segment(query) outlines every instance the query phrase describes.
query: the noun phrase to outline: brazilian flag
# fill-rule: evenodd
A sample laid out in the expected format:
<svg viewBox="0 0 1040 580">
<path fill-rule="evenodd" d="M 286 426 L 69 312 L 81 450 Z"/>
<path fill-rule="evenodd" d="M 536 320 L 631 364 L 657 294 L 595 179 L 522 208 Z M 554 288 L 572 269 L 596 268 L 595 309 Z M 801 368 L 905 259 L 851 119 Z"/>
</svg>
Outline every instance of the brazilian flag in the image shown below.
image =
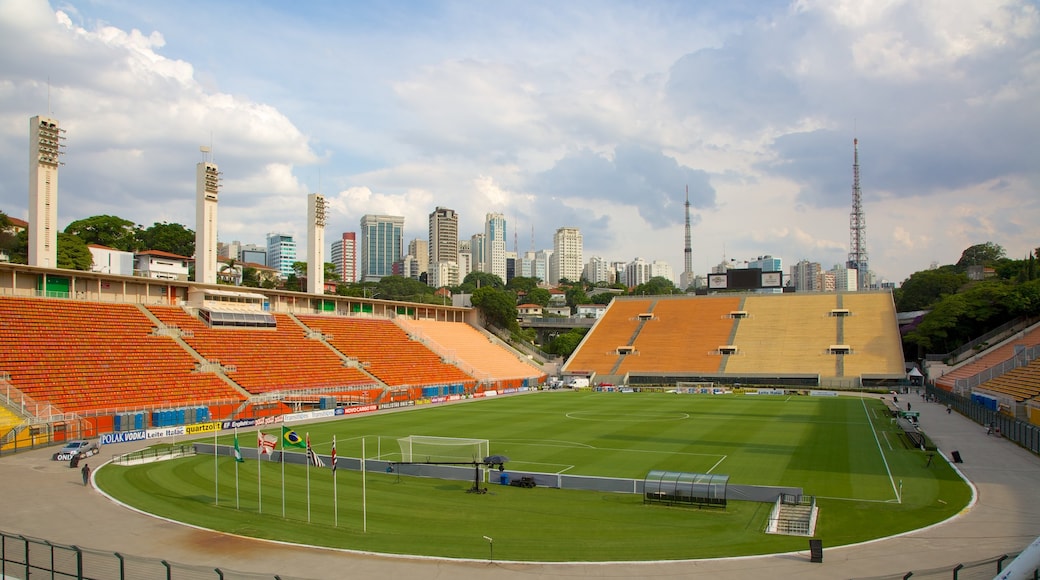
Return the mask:
<svg viewBox="0 0 1040 580">
<path fill-rule="evenodd" d="M 282 428 L 282 442 L 283 448 L 287 447 L 306 448 L 306 443 L 296 432 L 284 426 Z"/>
</svg>

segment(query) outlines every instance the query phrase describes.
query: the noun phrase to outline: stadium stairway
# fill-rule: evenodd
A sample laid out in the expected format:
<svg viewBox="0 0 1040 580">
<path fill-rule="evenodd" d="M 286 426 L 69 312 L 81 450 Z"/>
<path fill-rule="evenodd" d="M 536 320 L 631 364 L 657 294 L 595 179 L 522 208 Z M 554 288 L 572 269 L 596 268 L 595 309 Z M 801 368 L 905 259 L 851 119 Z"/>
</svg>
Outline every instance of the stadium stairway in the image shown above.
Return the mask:
<svg viewBox="0 0 1040 580">
<path fill-rule="evenodd" d="M 185 341 L 181 337 L 181 333 L 180 329 L 174 328 L 165 324 L 142 304 L 136 304 L 137 308 L 148 318 L 154 323 L 159 331 L 174 340 L 178 345 L 192 356 L 199 363 L 200 367 L 205 372 L 210 372 L 214 374 L 224 382 L 237 391 L 243 397 L 248 400 L 251 394 L 225 374 L 219 365 L 213 365 Z"/>
<path fill-rule="evenodd" d="M 289 317 L 306 332 L 313 333 L 312 337 L 320 342 L 337 355 L 343 362 L 345 366 L 354 368 L 371 379 L 375 384 L 375 388 L 379 388 L 385 393 L 387 389 L 388 385 L 367 370 L 360 364 L 356 358 L 349 357 L 328 340 L 328 338 L 322 331 L 310 328 L 294 314 L 289 313 Z"/>
</svg>

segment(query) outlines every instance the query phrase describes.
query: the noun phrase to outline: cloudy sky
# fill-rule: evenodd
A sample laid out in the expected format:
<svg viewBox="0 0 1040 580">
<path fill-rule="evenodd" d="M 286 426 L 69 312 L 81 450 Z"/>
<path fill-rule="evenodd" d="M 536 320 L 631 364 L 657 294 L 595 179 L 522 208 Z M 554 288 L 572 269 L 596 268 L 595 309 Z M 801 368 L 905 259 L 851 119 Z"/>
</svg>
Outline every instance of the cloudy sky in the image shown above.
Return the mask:
<svg viewBox="0 0 1040 580">
<path fill-rule="evenodd" d="M 428 214 L 440 205 L 459 211 L 462 238 L 482 230 L 485 213 L 501 212 L 508 220 L 510 249 L 550 248 L 557 227 L 580 227 L 586 254 L 623 262 L 638 257 L 669 262 L 677 275 L 683 270 L 685 188 L 692 206 L 694 271 L 701 274 L 724 259 L 748 260 L 770 253 L 788 266 L 804 258 L 830 266 L 848 259 L 854 137 L 858 137 L 870 265 L 881 278 L 897 282 L 933 263 L 952 263 L 971 245 L 992 240 L 1020 259 L 1040 240 L 1040 11 L 1035 1 L 944 0 L 646 1 L 347 2 L 0 0 L 0 211 L 27 219 L 28 118 L 49 113 L 67 130 L 67 151 L 60 174 L 59 225 L 98 214 L 116 215 L 146 226 L 167 220 L 194 228 L 194 170 L 208 144 L 224 176 L 219 211 L 221 240 L 263 244 L 267 232 L 291 233 L 305 250 L 306 194 L 322 192 L 332 203 L 326 239 L 357 229 L 362 214 L 405 215 L 406 239 L 427 237 Z"/>
</svg>

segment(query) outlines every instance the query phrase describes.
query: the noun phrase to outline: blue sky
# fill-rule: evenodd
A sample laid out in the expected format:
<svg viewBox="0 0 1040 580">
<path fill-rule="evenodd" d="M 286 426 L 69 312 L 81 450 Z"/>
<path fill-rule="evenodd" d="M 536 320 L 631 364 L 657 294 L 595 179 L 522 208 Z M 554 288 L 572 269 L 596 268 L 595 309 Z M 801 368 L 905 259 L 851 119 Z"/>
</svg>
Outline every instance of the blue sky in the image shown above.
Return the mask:
<svg viewBox="0 0 1040 580">
<path fill-rule="evenodd" d="M 993 240 L 1017 258 L 1040 245 L 1040 155 L 1033 141 L 1040 132 L 1040 12 L 1035 2 L 1007 1 L 886 1 L 802 0 L 791 2 L 201 2 L 0 0 L 0 211 L 26 219 L 28 118 L 51 111 L 67 131 L 67 153 L 60 177 L 59 226 L 87 216 L 111 213 L 143 225 L 169 220 L 194 227 L 194 165 L 202 159 L 198 146 L 211 144 L 224 178 L 219 211 L 221 240 L 261 244 L 268 231 L 294 234 L 303 250 L 307 194 L 318 190 L 332 202 L 326 238 L 357 229 L 362 214 L 405 215 L 406 238 L 426 238 L 428 214 L 440 205 L 459 211 L 462 237 L 481 231 L 485 213 L 502 212 L 522 251 L 543 249 L 559 226 L 582 228 L 586 258 L 665 260 L 679 276 L 683 262 L 683 196 L 689 185 L 693 216 L 694 271 L 701 274 L 722 260 L 777 256 L 788 266 L 803 258 L 831 266 L 848 258 L 853 138 L 858 136 L 870 264 L 880 277 L 897 282 L 933 263 L 953 263 L 969 245 Z"/>
</svg>

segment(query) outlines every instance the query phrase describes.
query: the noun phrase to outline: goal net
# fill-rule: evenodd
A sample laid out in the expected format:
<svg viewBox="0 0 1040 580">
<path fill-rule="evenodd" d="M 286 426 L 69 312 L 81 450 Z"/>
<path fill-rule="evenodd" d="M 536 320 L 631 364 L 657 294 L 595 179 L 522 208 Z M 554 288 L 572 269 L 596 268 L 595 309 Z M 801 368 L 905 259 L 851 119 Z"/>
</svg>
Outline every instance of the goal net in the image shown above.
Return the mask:
<svg viewBox="0 0 1040 580">
<path fill-rule="evenodd" d="M 489 441 L 485 439 L 460 438 L 413 435 L 397 439 L 401 453 L 401 462 L 454 462 L 467 463 L 482 460 L 490 455 L 489 446 Z"/>
<path fill-rule="evenodd" d="M 680 382 L 682 381 L 676 383 L 676 392 L 682 394 L 712 393 L 714 386 L 714 382 Z"/>
</svg>

